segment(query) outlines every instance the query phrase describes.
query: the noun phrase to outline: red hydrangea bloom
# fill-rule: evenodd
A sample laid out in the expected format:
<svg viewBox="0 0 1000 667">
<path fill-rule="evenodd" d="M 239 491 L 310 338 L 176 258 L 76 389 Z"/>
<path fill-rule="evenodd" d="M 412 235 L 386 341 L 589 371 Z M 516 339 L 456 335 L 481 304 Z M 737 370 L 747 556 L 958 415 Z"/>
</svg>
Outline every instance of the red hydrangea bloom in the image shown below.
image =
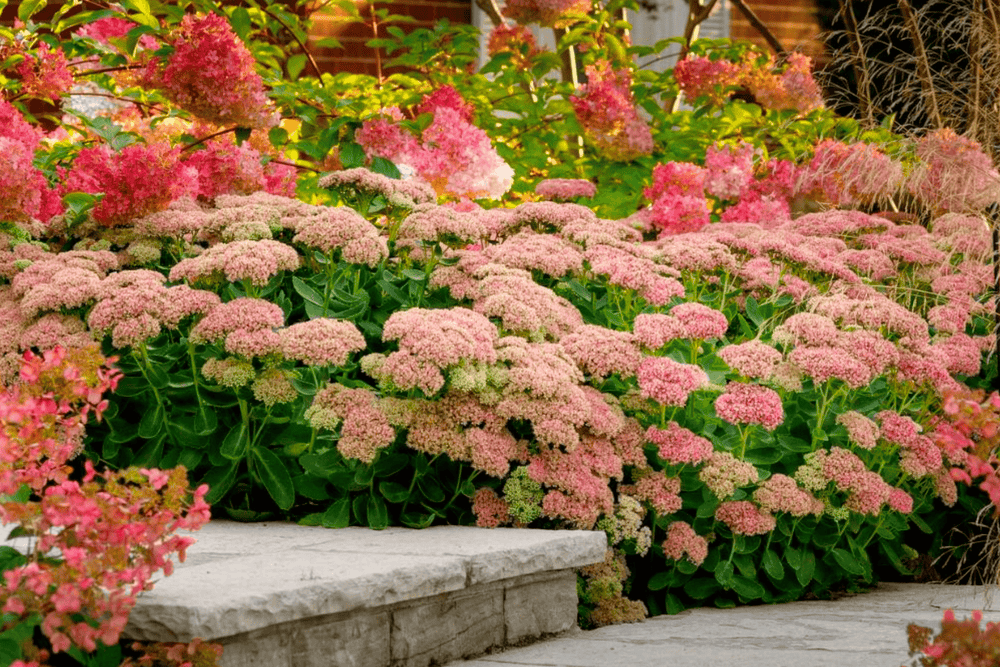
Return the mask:
<svg viewBox="0 0 1000 667">
<path fill-rule="evenodd" d="M 61 49 L 50 50 L 47 44 L 41 41 L 33 53 L 25 53 L 23 61 L 17 65 L 16 69 L 22 80 L 22 95 L 55 101 L 68 92 L 73 83 L 73 77 L 68 65 L 66 57 Z"/>
<path fill-rule="evenodd" d="M 649 126 L 638 114 L 631 91 L 631 78 L 627 69 L 613 70 L 607 61 L 586 68 L 588 82 L 580 88 L 579 94 L 569 98 L 577 118 L 587 137 L 595 146 L 600 154 L 607 159 L 617 161 L 630 161 L 653 152 L 654 144 Z"/>
<path fill-rule="evenodd" d="M 256 73 L 254 58 L 223 17 L 213 13 L 202 17 L 186 14 L 172 38 L 174 50 L 163 67 L 154 59 L 146 69 L 146 83 L 163 90 L 172 101 L 196 116 L 217 124 L 267 129 L 275 126 L 280 118 L 266 95 L 261 77 Z"/>
<path fill-rule="evenodd" d="M 431 93 L 425 96 L 417 106 L 416 109 L 419 114 L 433 113 L 442 108 L 447 108 L 458 112 L 460 118 L 470 125 L 474 122 L 475 107 L 464 99 L 458 91 L 451 85 L 445 85 L 436 89 Z"/>
<path fill-rule="evenodd" d="M 170 202 L 195 190 L 194 173 L 186 169 L 179 161 L 179 150 L 164 142 L 146 145 L 134 144 L 116 152 L 106 145 L 85 148 L 81 150 L 59 190 L 63 193 L 77 191 L 105 194 L 92 211 L 93 218 L 103 226 L 112 227 L 124 225 L 133 220 L 166 209 Z"/>
</svg>

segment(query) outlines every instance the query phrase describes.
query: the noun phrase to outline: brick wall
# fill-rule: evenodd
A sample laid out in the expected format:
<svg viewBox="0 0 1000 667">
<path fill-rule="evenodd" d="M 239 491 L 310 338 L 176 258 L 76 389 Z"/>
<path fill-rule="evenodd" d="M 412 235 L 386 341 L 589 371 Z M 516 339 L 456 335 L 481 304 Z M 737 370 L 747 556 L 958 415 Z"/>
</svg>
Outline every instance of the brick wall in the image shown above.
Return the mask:
<svg viewBox="0 0 1000 667">
<path fill-rule="evenodd" d="M 376 75 L 377 69 L 375 51 L 364 44 L 373 38 L 372 25 L 361 23 L 346 23 L 335 14 L 315 14 L 313 18 L 314 24 L 310 36 L 311 48 L 321 69 L 330 72 L 340 71 Z M 416 28 L 429 28 L 442 18 L 447 18 L 453 23 L 471 23 L 471 0 L 398 0 L 390 5 L 380 5 L 388 8 L 391 13 L 411 16 L 417 21 L 398 25 L 407 32 Z M 340 41 L 344 48 L 334 49 L 314 46 L 317 40 L 330 37 Z M 365 1 L 356 2 L 361 16 L 368 19 L 370 5 Z M 380 54 L 383 65 L 390 59 L 382 50 Z M 383 37 L 387 34 L 380 27 L 379 36 Z M 383 73 L 389 73 L 394 70 L 383 67 Z"/>
<path fill-rule="evenodd" d="M 375 52 L 364 44 L 373 37 L 370 26 L 360 23 L 349 24 L 330 13 L 318 13 L 313 16 L 314 26 L 310 36 L 311 49 L 321 69 L 330 72 L 343 71 L 375 75 L 377 70 Z M 430 27 L 442 18 L 447 18 L 454 23 L 471 23 L 471 0 L 397 0 L 392 4 L 380 6 L 389 8 L 390 12 L 414 17 L 416 22 L 399 25 L 406 31 L 419 27 Z M 0 14 L 0 22 L 11 26 L 16 16 L 21 0 L 11 0 Z M 342 43 L 343 48 L 335 49 L 314 46 L 315 42 L 325 37 L 334 37 Z M 47 20 L 54 14 L 56 7 L 51 3 L 37 18 Z M 357 0 L 361 16 L 367 17 L 369 4 L 364 0 Z M 238 4 L 238 0 L 219 0 L 220 5 Z M 389 60 L 383 52 L 382 62 Z M 293 0 L 282 0 L 290 5 Z M 385 36 L 384 31 L 380 31 L 380 36 Z M 384 69 L 387 74 L 392 70 Z"/>
<path fill-rule="evenodd" d="M 785 49 L 801 51 L 819 61 L 823 62 L 825 50 L 822 41 L 818 38 L 823 29 L 816 15 L 817 10 L 814 0 L 746 0 L 746 4 L 751 8 L 764 25 L 768 27 Z M 746 19 L 740 10 L 734 6 L 731 11 L 730 36 L 734 39 L 748 40 L 769 51 L 767 43 L 760 34 Z"/>
</svg>

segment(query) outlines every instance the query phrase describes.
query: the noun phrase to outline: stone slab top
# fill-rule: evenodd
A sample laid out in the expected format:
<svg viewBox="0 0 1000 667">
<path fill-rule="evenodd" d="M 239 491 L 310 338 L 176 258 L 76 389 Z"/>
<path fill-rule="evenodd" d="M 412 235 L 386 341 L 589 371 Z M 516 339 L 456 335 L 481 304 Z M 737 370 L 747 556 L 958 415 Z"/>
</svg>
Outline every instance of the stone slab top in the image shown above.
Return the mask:
<svg viewBox="0 0 1000 667">
<path fill-rule="evenodd" d="M 249 523 L 215 520 L 191 535 L 197 540 L 172 575 L 156 581 L 154 589 L 142 595 L 131 615 L 125 636 L 132 639 L 159 641 L 188 641 L 194 638 L 217 639 L 289 621 L 387 605 L 460 590 L 471 586 L 532 574 L 580 567 L 603 561 L 607 540 L 604 532 L 440 526 L 424 529 L 390 528 L 380 531 L 357 527 L 330 529 L 277 522 Z"/>
</svg>

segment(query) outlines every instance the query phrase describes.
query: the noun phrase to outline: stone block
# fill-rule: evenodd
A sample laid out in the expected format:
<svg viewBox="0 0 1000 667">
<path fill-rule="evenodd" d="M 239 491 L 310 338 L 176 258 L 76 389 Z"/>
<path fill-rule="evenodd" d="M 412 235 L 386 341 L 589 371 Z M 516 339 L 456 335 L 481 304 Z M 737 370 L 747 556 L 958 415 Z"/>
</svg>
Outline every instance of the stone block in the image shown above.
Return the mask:
<svg viewBox="0 0 1000 667">
<path fill-rule="evenodd" d="M 555 573 L 533 576 L 531 581 L 516 580 L 508 584 L 505 592 L 504 611 L 506 634 L 506 644 L 515 644 L 547 634 L 563 632 L 576 625 L 578 600 L 575 571 L 564 570 Z"/>
<path fill-rule="evenodd" d="M 395 610 L 392 617 L 391 652 L 391 667 L 425 667 L 436 664 L 443 664 L 463 657 L 481 653 L 494 646 L 501 646 L 504 641 L 503 590 L 500 585 L 473 588 L 459 593 L 446 594 Z"/>
<path fill-rule="evenodd" d="M 290 636 L 265 631 L 223 639 L 219 642 L 223 647 L 223 655 L 219 662 L 219 667 L 297 667 L 290 661 Z"/>
<path fill-rule="evenodd" d="M 388 667 L 390 660 L 390 615 L 386 610 L 373 613 L 362 613 L 349 616 L 338 615 L 337 619 L 304 624 L 293 632 L 291 638 L 291 664 L 295 667 Z"/>
</svg>

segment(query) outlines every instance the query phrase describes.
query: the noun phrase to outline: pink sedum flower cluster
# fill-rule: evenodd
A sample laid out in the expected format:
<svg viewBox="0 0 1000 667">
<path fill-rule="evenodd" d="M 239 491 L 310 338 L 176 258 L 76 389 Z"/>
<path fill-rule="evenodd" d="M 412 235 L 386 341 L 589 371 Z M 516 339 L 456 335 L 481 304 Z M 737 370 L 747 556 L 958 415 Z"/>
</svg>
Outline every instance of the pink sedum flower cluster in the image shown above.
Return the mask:
<svg viewBox="0 0 1000 667">
<path fill-rule="evenodd" d="M 671 465 L 698 464 L 711 458 L 714 450 L 711 441 L 698 435 L 674 422 L 670 422 L 664 430 L 651 425 L 646 432 L 646 440 L 658 446 L 658 456 Z"/>
<path fill-rule="evenodd" d="M 733 424 L 759 424 L 771 432 L 784 421 L 784 413 L 780 394 L 766 386 L 737 382 L 730 382 L 723 393 L 715 400 L 715 410 L 719 417 Z"/>
<path fill-rule="evenodd" d="M 688 523 L 681 521 L 674 521 L 667 527 L 667 537 L 662 545 L 664 556 L 676 560 L 680 560 L 686 556 L 694 565 L 701 566 L 708 554 L 708 542 L 706 538 L 698 535 Z"/>
<path fill-rule="evenodd" d="M 340 427 L 337 448 L 344 457 L 358 459 L 365 463 L 371 463 L 382 449 L 392 444 L 397 434 L 386 415 L 380 408 L 378 399 L 374 392 L 359 388 L 349 388 L 341 384 L 331 383 L 316 394 L 311 405 L 305 413 L 305 418 L 317 429 L 334 430 Z"/>
<path fill-rule="evenodd" d="M 745 500 L 727 501 L 720 504 L 715 513 L 715 519 L 727 525 L 734 534 L 751 536 L 765 534 L 773 530 L 776 526 L 776 519 L 771 513 Z"/>
<path fill-rule="evenodd" d="M 666 357 L 645 357 L 637 369 L 637 378 L 641 395 L 665 406 L 682 407 L 686 404 L 689 394 L 705 386 L 709 382 L 705 372 L 700 366 L 680 363 Z"/>
<path fill-rule="evenodd" d="M 287 359 L 300 361 L 309 366 L 343 366 L 352 354 L 365 349 L 366 343 L 362 334 L 352 322 L 328 318 L 318 318 L 294 324 L 279 331 L 282 355 Z"/>
</svg>

